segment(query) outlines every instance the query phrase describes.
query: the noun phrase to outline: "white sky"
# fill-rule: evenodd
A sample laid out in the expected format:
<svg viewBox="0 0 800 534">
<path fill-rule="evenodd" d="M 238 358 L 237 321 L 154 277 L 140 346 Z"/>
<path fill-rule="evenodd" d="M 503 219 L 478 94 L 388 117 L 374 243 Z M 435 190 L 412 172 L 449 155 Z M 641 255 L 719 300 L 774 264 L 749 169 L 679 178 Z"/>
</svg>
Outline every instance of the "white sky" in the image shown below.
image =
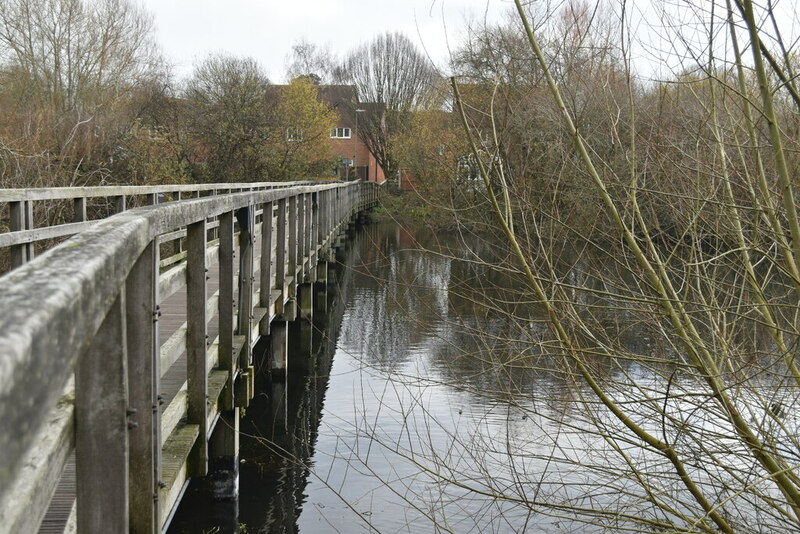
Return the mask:
<svg viewBox="0 0 800 534">
<path fill-rule="evenodd" d="M 341 54 L 380 33 L 400 30 L 424 48 L 437 65 L 447 59 L 448 41 L 454 46 L 469 19 L 486 15 L 490 21 L 497 21 L 506 10 L 514 5 L 510 0 L 206 0 L 143 0 L 144 5 L 154 14 L 158 37 L 167 58 L 174 66 L 178 77 L 186 77 L 191 71 L 192 65 L 210 53 L 223 51 L 239 56 L 251 56 L 261 62 L 274 82 L 284 82 L 285 59 L 294 43 L 302 38 L 319 45 L 329 45 L 333 52 Z"/>
<path fill-rule="evenodd" d="M 140 0 L 154 15 L 158 39 L 167 58 L 173 65 L 178 78 L 188 77 L 194 64 L 213 52 L 224 52 L 239 56 L 251 56 L 261 63 L 274 83 L 284 83 L 286 59 L 293 45 L 303 38 L 320 46 L 328 45 L 333 53 L 340 55 L 386 31 L 401 31 L 418 44 L 438 66 L 443 66 L 448 56 L 448 47 L 455 48 L 462 39 L 468 21 L 485 19 L 497 23 L 515 4 L 510 0 Z M 633 46 L 634 68 L 647 77 L 661 78 L 681 69 L 682 45 L 674 39 L 676 30 L 688 35 L 693 32 L 691 24 L 682 27 L 682 18 L 691 16 L 693 3 L 707 10 L 708 0 L 630 0 L 634 40 L 648 43 L 645 47 L 638 43 Z M 790 41 L 798 36 L 797 0 L 777 0 L 778 20 Z M 652 7 L 654 3 L 666 6 L 666 12 L 673 12 L 676 17 L 661 21 Z M 596 0 L 616 4 L 610 0 Z"/>
</svg>

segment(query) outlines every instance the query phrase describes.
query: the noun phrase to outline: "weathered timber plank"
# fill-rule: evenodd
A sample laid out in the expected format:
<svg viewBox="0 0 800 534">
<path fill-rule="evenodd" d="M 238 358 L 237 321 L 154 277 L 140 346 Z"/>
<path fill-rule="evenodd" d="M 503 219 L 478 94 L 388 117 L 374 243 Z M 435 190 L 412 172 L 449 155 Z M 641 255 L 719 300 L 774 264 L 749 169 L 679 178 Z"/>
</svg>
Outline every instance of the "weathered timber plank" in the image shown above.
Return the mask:
<svg viewBox="0 0 800 534">
<path fill-rule="evenodd" d="M 29 450 L 24 459 L 21 474 L 10 488 L 5 499 L 0 504 L 0 525 L 2 530 L 9 532 L 36 532 L 45 517 L 52 498 L 68 460 L 72 455 L 74 448 L 74 381 L 70 380 L 62 396 L 45 425 L 40 428 L 34 446 Z"/>
<path fill-rule="evenodd" d="M 187 419 L 189 424 L 199 425 L 199 431 L 203 439 L 198 440 L 193 451 L 190 472 L 190 476 L 204 476 L 207 472 L 208 452 L 206 436 L 207 432 L 207 387 L 208 371 L 206 357 L 207 340 L 206 255 L 206 221 L 205 219 L 187 226 L 187 250 L 188 254 L 186 311 L 187 315 L 187 360 L 188 402 Z"/>
<path fill-rule="evenodd" d="M 159 498 L 162 505 L 160 521 L 162 526 L 169 516 L 179 497 L 184 483 L 187 479 L 187 460 L 195 444 L 200 436 L 200 425 L 184 425 L 171 434 L 162 450 L 162 481 L 164 485 L 160 491 Z"/>
<path fill-rule="evenodd" d="M 83 357 L 76 371 L 75 408 L 78 526 L 79 532 L 127 532 L 129 527 L 128 494 L 128 459 L 127 383 L 126 364 L 127 354 L 125 320 L 125 294 L 121 291 L 99 330 L 91 347 Z"/>
<path fill-rule="evenodd" d="M 53 226 L 15 231 L 8 233 L 0 233 L 0 248 L 3 248 L 16 245 L 28 244 L 48 239 L 74 235 L 83 231 L 91 227 L 95 222 L 89 221 L 87 222 L 76 222 Z"/>
<path fill-rule="evenodd" d="M 171 268 L 160 275 L 159 284 L 159 295 L 162 300 L 167 299 L 186 285 L 186 263 L 184 262 L 179 265 Z M 212 241 L 207 248 L 206 261 L 208 265 L 214 265 L 217 261 L 219 250 L 219 244 Z"/>
<path fill-rule="evenodd" d="M 169 369 L 186 350 L 187 346 L 187 338 L 188 326 L 185 321 L 160 348 L 160 364 L 161 374 L 166 373 Z M 207 323 L 210 321 L 218 305 L 219 292 L 215 292 L 207 301 L 206 306 L 206 313 Z"/>
<path fill-rule="evenodd" d="M 234 278 L 235 274 L 234 259 L 234 212 L 227 212 L 220 215 L 219 238 L 220 243 L 219 248 L 218 277 L 219 289 L 218 312 L 219 346 L 219 360 L 221 368 L 228 371 L 230 377 L 235 376 L 236 368 L 236 361 L 233 357 L 234 315 Z M 224 403 L 227 409 L 233 408 L 233 387 L 230 387 Z"/>
<path fill-rule="evenodd" d="M 131 271 L 126 282 L 126 324 L 128 379 L 128 405 L 132 427 L 129 433 L 129 470 L 136 475 L 129 478 L 129 498 L 130 532 L 136 534 L 153 534 L 160 531 L 157 491 L 157 485 L 160 475 L 161 440 L 160 433 L 159 383 L 161 379 L 157 311 L 159 278 L 158 273 L 158 245 L 154 240 L 143 252 Z"/>
</svg>

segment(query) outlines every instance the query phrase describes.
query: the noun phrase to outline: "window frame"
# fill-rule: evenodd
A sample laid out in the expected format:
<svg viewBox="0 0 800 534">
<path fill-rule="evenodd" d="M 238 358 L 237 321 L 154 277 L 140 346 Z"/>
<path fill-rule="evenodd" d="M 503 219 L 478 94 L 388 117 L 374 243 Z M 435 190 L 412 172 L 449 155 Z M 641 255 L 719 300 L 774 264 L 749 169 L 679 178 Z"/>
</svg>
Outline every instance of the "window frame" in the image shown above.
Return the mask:
<svg viewBox="0 0 800 534">
<path fill-rule="evenodd" d="M 330 139 L 352 139 L 352 129 L 349 127 L 335 127 L 331 129 Z"/>
</svg>

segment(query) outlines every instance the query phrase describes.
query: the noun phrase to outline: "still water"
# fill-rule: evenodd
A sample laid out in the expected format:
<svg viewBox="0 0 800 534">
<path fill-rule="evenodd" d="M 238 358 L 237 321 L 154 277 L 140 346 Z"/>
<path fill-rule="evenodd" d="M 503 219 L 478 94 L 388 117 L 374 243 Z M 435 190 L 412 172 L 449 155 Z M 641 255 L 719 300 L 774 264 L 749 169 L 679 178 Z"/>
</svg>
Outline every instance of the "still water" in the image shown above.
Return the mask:
<svg viewBox="0 0 800 534">
<path fill-rule="evenodd" d="M 311 372 L 291 372 L 291 362 L 306 355 L 298 353 L 298 327 L 290 332 L 290 372 L 286 386 L 270 383 L 268 376 L 259 376 L 258 393 L 241 423 L 240 501 L 236 504 L 212 502 L 203 484 L 192 483 L 170 528 L 172 534 L 194 532 L 430 532 L 438 528 L 462 532 L 506 532 L 510 521 L 522 527 L 528 516 L 472 495 L 468 488 L 446 482 L 457 475 L 446 470 L 460 468 L 471 477 L 476 488 L 489 489 L 487 469 L 507 471 L 505 451 L 483 450 L 500 435 L 516 435 L 547 422 L 530 420 L 523 410 L 498 401 L 494 391 L 478 394 L 484 384 L 493 389 L 499 379 L 480 362 L 464 365 L 464 340 L 458 340 L 459 322 L 476 319 L 473 308 L 453 302 L 450 292 L 453 259 L 417 251 L 416 240 L 423 237 L 391 223 L 363 226 L 339 263 L 336 286 L 329 286 L 329 314 L 315 314 Z M 289 391 L 286 403 L 277 400 Z"/>
<path fill-rule="evenodd" d="M 302 533 L 333 532 L 581 532 L 612 531 L 633 517 L 650 519 L 655 527 L 697 513 L 696 504 L 686 500 L 663 458 L 644 450 L 636 440 L 608 441 L 608 436 L 625 430 L 594 401 L 572 371 L 549 360 L 558 352 L 541 350 L 553 338 L 540 312 L 511 274 L 488 269 L 474 258 L 503 255 L 499 250 L 477 251 L 454 238 L 440 242 L 426 230 L 410 231 L 388 222 L 363 226 L 342 256 L 327 294 L 328 312 L 315 314 L 313 329 L 294 323 L 290 332 L 289 374 L 285 383 L 259 375 L 256 396 L 241 423 L 240 502 L 214 503 L 202 483 L 192 483 L 170 529 L 171 534 L 195 532 Z M 644 409 L 631 411 L 642 426 L 655 429 L 662 421 L 648 415 L 649 392 L 672 388 L 676 401 L 657 400 L 655 414 L 669 411 L 699 413 L 691 383 L 676 379 L 674 370 L 641 363 L 651 354 L 669 355 L 675 347 L 655 334 L 661 325 L 636 323 L 622 309 L 595 314 L 597 296 L 576 294 L 571 297 L 586 308 L 587 317 L 631 356 L 620 365 L 596 368 L 598 376 L 610 376 L 608 393 L 622 403 L 640 396 Z M 736 445 L 719 432 L 712 415 L 697 426 L 728 448 L 718 466 L 689 465 L 690 474 L 716 492 L 727 479 Z M 768 527 L 771 517 L 762 514 L 759 502 L 735 507 L 740 523 Z M 642 476 L 651 487 L 663 488 L 671 517 L 649 505 L 654 496 L 641 490 Z M 567 272 L 564 279 L 576 287 L 597 285 L 584 271 Z M 661 429 L 666 440 L 688 439 L 680 431 L 670 437 Z M 645 466 L 638 474 L 630 465 Z"/>
</svg>

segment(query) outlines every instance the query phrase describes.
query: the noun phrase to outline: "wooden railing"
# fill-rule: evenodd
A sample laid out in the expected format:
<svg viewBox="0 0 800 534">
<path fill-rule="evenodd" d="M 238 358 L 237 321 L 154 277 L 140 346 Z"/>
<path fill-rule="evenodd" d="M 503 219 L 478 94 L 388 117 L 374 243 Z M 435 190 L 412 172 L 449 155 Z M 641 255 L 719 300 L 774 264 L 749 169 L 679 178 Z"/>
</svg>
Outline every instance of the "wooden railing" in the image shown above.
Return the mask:
<svg viewBox="0 0 800 534">
<path fill-rule="evenodd" d="M 255 183 L 223 183 L 187 185 L 78 187 L 31 189 L 0 189 L 0 214 L 9 214 L 6 223 L 0 217 L 0 251 L 8 250 L 7 267 L 16 268 L 35 257 L 35 249 L 45 247 L 55 240 L 74 235 L 90 227 L 96 220 L 124 211 L 130 207 L 159 204 L 191 198 L 197 198 L 242 192 L 259 191 L 315 184 L 317 182 L 259 182 Z"/>
<path fill-rule="evenodd" d="M 198 186 L 0 191 L 0 203 L 8 203 L 13 232 L 0 234 L 0 247 L 12 248 L 15 268 L 0 278 L 0 526 L 10 532 L 36 532 L 68 459 L 74 454 L 77 472 L 77 505 L 74 509 L 79 532 L 160 532 L 187 478 L 207 473 L 209 434 L 220 412 L 247 405 L 253 394 L 252 347 L 274 320 L 290 320 L 295 315 L 298 284 L 314 281 L 316 263 L 325 260 L 352 218 L 378 201 L 375 183 L 322 184 L 217 184 Z M 26 225 L 36 201 L 73 201 L 76 222 L 35 229 Z M 185 290 L 184 324 L 163 344 L 159 342 L 160 305 L 172 295 Z M 184 384 L 168 405 L 160 406 L 162 374 L 185 352 L 187 370 Z M 111 198 L 120 213 L 101 220 L 86 221 L 87 199 Z M 66 236 L 67 240 L 35 258 L 31 251 L 36 242 Z M 209 298 L 207 287 L 208 266 L 216 262 L 219 267 L 219 290 Z M 124 211 L 127 197 L 150 197 L 150 205 Z M 208 322 L 215 315 L 218 337 L 207 340 Z M 168 194 L 170 202 L 159 202 L 158 194 Z M 169 257 L 161 260 L 162 250 L 169 250 Z"/>
</svg>

